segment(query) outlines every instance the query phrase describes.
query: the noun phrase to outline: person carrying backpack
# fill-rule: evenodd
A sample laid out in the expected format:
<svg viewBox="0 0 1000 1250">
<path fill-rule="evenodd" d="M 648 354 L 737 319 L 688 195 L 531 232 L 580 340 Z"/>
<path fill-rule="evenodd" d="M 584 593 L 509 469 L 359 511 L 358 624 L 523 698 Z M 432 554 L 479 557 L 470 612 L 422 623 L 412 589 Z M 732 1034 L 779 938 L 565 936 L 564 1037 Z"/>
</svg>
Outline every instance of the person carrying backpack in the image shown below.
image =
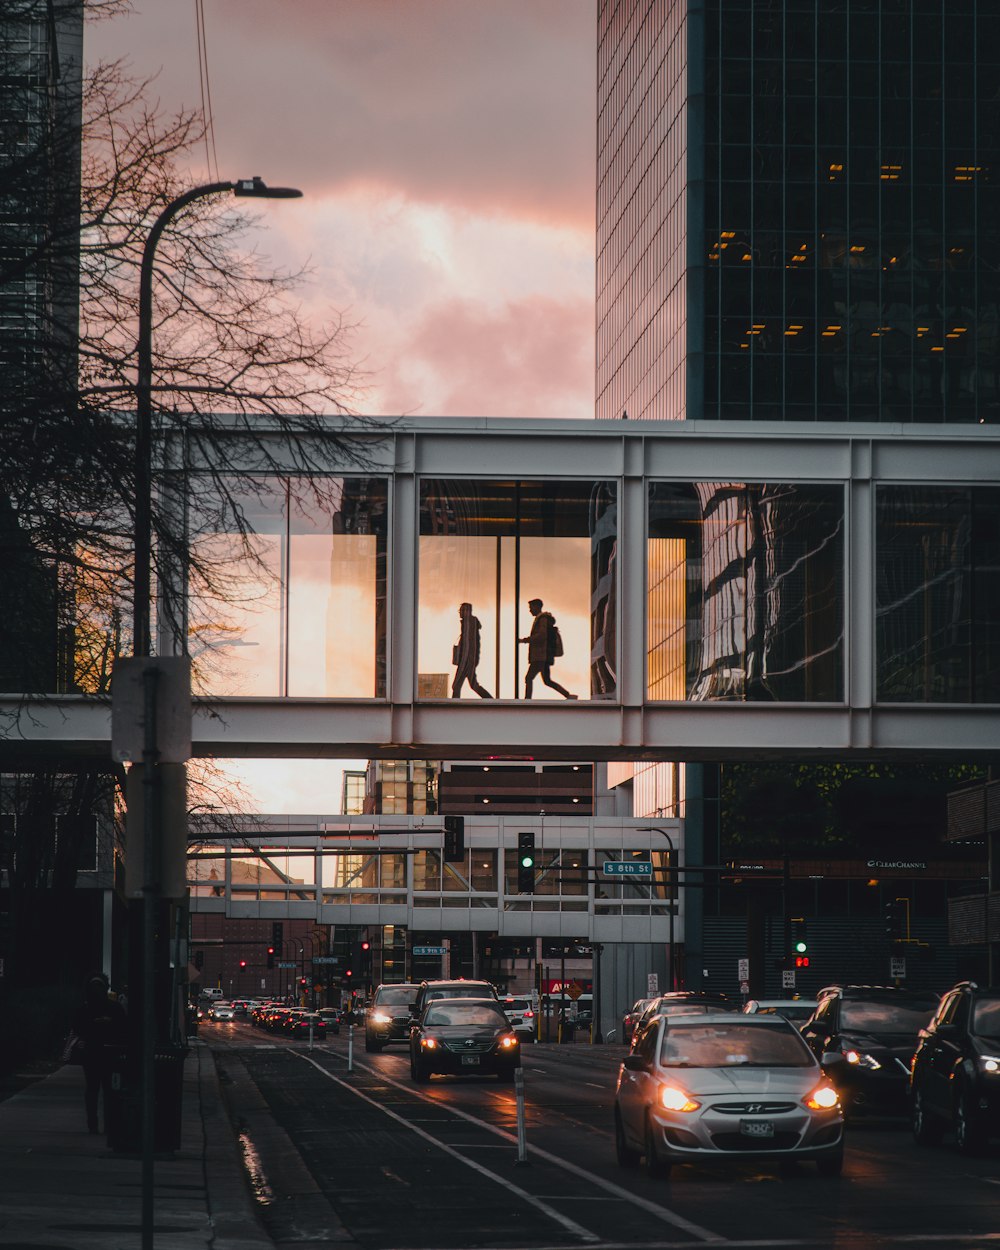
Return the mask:
<svg viewBox="0 0 1000 1250">
<path fill-rule="evenodd" d="M 525 699 L 531 699 L 534 677 L 539 676 L 544 684 L 557 691 L 567 699 L 575 700 L 579 697 L 551 679 L 551 666 L 555 659 L 563 654 L 562 641 L 553 614 L 543 610 L 543 600 L 533 599 L 528 602 L 529 611 L 534 619 L 529 636 L 518 639 L 520 643 L 528 643 L 528 668 L 525 675 Z"/>
</svg>

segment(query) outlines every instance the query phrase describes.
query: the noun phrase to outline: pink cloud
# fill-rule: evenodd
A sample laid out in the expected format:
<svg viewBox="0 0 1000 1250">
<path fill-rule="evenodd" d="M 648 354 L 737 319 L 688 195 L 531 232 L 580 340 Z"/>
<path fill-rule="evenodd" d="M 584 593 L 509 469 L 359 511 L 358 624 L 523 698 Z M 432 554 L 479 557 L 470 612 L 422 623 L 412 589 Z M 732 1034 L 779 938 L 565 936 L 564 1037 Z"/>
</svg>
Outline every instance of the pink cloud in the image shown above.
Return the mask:
<svg viewBox="0 0 1000 1250">
<path fill-rule="evenodd" d="M 400 344 L 395 362 L 373 380 L 382 400 L 380 410 L 386 413 L 418 410 L 427 415 L 534 416 L 587 418 L 593 415 L 593 307 L 587 302 L 569 302 L 539 295 L 512 301 L 497 311 L 459 298 L 433 304 L 424 313 L 409 339 Z"/>
</svg>

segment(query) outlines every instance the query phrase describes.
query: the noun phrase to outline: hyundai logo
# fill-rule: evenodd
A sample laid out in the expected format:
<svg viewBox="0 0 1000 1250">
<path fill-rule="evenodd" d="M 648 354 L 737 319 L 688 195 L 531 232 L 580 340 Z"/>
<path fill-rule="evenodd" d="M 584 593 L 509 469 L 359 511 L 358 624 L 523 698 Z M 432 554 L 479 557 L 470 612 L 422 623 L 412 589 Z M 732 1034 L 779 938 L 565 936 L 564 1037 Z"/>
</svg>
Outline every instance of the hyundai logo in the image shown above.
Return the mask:
<svg viewBox="0 0 1000 1250">
<path fill-rule="evenodd" d="M 763 1112 L 765 1108 L 764 1104 L 749 1104 L 747 1107 L 747 1112 L 751 1114 L 759 1114 Z"/>
</svg>

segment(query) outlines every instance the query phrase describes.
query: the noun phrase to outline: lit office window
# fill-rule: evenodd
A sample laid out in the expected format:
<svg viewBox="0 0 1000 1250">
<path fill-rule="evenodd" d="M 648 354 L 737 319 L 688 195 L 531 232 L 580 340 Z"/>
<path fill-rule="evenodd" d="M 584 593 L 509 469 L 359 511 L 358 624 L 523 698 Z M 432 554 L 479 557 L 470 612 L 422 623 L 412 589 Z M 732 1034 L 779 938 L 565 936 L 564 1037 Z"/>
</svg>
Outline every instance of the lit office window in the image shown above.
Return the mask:
<svg viewBox="0 0 1000 1250">
<path fill-rule="evenodd" d="M 647 609 L 648 699 L 828 702 L 843 698 L 843 494 L 840 486 L 722 483 L 652 483 L 650 491 Z"/>
<path fill-rule="evenodd" d="M 611 698 L 615 697 L 617 495 L 614 483 L 607 482 L 426 480 L 421 483 L 419 579 L 418 699 Z"/>
<path fill-rule="evenodd" d="M 1000 489 L 993 487 L 879 486 L 876 496 L 876 648 L 877 698 L 885 702 L 960 703 L 1000 703 Z"/>
</svg>

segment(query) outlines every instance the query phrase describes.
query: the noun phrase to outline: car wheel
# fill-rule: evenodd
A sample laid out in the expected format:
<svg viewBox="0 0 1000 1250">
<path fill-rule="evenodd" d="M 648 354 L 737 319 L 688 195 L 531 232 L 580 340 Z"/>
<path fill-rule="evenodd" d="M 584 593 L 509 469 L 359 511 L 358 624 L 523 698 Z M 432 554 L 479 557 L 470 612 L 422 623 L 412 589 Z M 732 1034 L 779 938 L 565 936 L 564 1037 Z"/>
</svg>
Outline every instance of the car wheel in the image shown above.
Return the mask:
<svg viewBox="0 0 1000 1250">
<path fill-rule="evenodd" d="M 647 1119 L 645 1135 L 644 1158 L 644 1168 L 646 1175 L 652 1179 L 665 1179 L 670 1175 L 671 1163 L 661 1158 L 657 1152 L 655 1132 L 651 1121 Z"/>
<path fill-rule="evenodd" d="M 635 1168 L 639 1162 L 640 1154 L 629 1146 L 626 1139 L 619 1111 L 616 1108 L 614 1116 L 614 1129 L 616 1158 L 619 1165 L 625 1168 Z"/>
<path fill-rule="evenodd" d="M 925 1096 L 919 1087 L 914 1090 L 912 1102 L 912 1131 L 915 1142 L 920 1145 L 932 1145 L 940 1141 L 943 1133 L 943 1124 L 927 1110 Z"/>
<path fill-rule="evenodd" d="M 833 1177 L 840 1176 L 843 1170 L 844 1156 L 843 1147 L 834 1152 L 823 1156 L 817 1159 L 817 1167 L 820 1175 L 826 1177 Z"/>
<path fill-rule="evenodd" d="M 369 1053 L 380 1053 L 382 1049 L 382 1045 L 376 1039 L 366 1036 L 365 1041 L 365 1050 Z"/>
<path fill-rule="evenodd" d="M 984 1147 L 986 1136 L 981 1115 L 975 1107 L 973 1096 L 964 1086 L 959 1092 L 956 1108 L 955 1130 L 958 1148 L 964 1154 L 971 1155 L 979 1153 Z"/>
</svg>

